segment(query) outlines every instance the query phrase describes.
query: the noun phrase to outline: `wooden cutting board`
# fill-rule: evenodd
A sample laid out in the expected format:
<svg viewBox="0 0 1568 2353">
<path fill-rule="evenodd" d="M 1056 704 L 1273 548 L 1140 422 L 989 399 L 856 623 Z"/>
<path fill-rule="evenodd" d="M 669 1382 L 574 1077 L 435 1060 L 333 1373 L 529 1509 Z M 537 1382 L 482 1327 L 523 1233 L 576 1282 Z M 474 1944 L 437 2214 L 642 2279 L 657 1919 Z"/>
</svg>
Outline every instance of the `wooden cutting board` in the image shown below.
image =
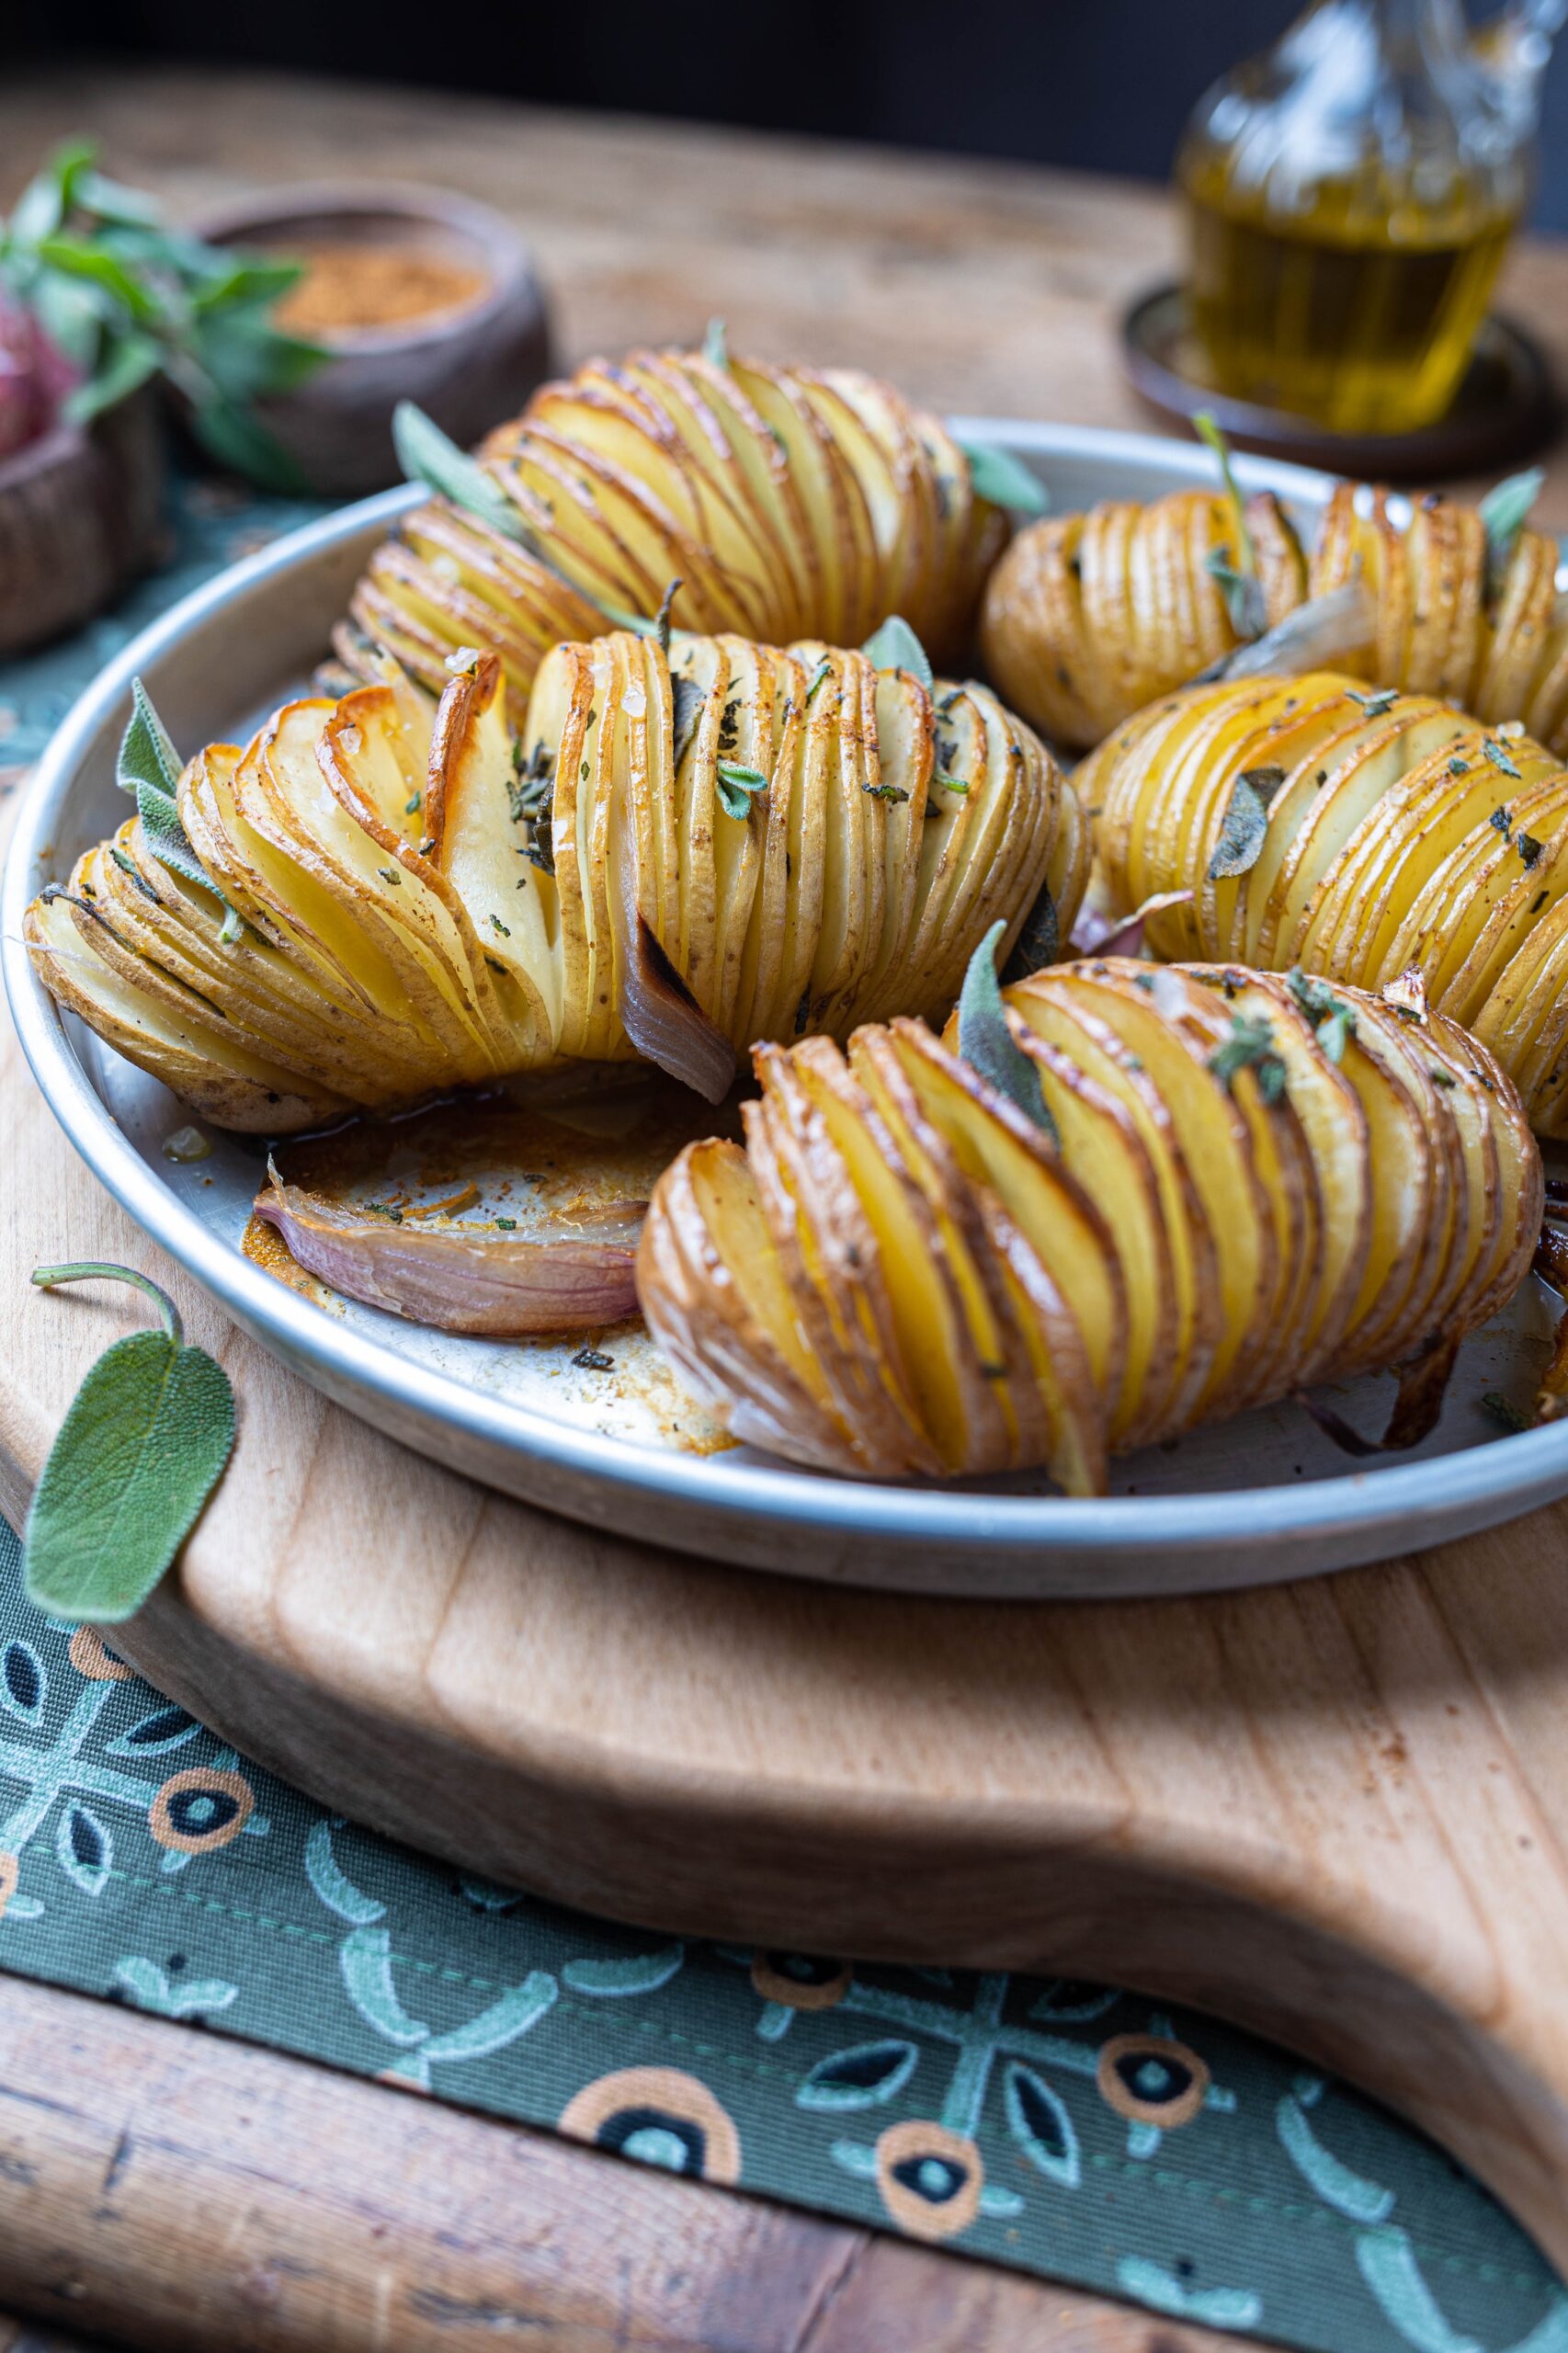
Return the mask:
<svg viewBox="0 0 1568 2353">
<path fill-rule="evenodd" d="M 1051 1970 L 1115 1981 L 1225 2016 L 1343 2073 L 1414 2117 L 1474 2168 L 1568 2268 L 1568 1507 L 1383 1568 L 1225 1597 L 1129 1605 L 971 1605 L 864 1595 L 744 1574 L 593 1534 L 450 1476 L 330 1405 L 241 1335 L 133 1228 L 67 1147 L 5 1026 L 0 1050 L 0 1506 L 17 1524 L 64 1407 L 92 1357 L 143 1316 L 119 1286 L 34 1293 L 29 1269 L 52 1259 L 99 1257 L 144 1267 L 177 1296 L 190 1335 L 224 1361 L 241 1404 L 236 1455 L 182 1563 L 116 1645 L 240 1749 L 353 1817 L 506 1881 L 645 1926 L 823 1953 Z"/>
</svg>

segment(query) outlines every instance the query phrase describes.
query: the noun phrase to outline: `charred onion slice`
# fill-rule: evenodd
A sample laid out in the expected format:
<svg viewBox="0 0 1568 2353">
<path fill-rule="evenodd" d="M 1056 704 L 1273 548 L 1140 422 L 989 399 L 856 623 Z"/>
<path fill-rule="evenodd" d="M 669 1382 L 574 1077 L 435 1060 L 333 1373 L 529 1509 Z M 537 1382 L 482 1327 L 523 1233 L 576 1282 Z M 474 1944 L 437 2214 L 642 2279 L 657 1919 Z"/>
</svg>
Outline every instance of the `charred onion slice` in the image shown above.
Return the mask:
<svg viewBox="0 0 1568 2353">
<path fill-rule="evenodd" d="M 271 1169 L 268 1183 L 256 1198 L 255 1214 L 278 1230 L 296 1261 L 331 1288 L 369 1305 L 444 1330 L 500 1338 L 602 1326 L 635 1313 L 636 1203 L 585 1217 L 584 1231 L 560 1230 L 535 1239 L 415 1225 L 347 1206 L 285 1182 Z"/>
</svg>

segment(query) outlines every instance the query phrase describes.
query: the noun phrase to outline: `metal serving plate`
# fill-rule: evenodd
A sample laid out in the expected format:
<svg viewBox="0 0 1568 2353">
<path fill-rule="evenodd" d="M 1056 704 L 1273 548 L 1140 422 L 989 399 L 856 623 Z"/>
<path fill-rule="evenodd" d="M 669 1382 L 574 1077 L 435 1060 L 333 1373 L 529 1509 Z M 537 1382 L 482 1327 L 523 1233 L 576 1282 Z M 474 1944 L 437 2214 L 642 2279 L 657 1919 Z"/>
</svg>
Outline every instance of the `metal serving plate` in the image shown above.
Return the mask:
<svg viewBox="0 0 1568 2353">
<path fill-rule="evenodd" d="M 174 608 L 105 669 L 58 732 L 26 794 L 6 869 L 0 920 L 9 1002 L 33 1073 L 74 1147 L 149 1236 L 177 1259 L 250 1334 L 344 1407 L 444 1464 L 587 1523 L 758 1569 L 890 1589 L 1019 1597 L 1142 1596 L 1261 1584 L 1359 1563 L 1483 1529 L 1568 1493 L 1568 1425 L 1505 1437 L 1479 1402 L 1489 1390 L 1528 1398 L 1546 1350 L 1552 1302 L 1530 1281 L 1511 1313 L 1464 1348 L 1441 1427 L 1416 1452 L 1347 1474 L 1345 1459 L 1297 1407 L 1269 1408 L 1119 1463 L 1109 1498 L 1065 1501 L 1034 1477 L 938 1488 L 839 1482 L 798 1472 L 748 1449 L 693 1452 L 694 1425 L 648 1341 L 616 1338 L 613 1374 L 574 1369 L 575 1344 L 515 1346 L 451 1337 L 354 1304 L 328 1313 L 250 1262 L 237 1247 L 260 1173 L 256 1149 L 213 1131 L 210 1159 L 175 1166 L 160 1156 L 161 1141 L 187 1116 L 170 1096 L 61 1013 L 33 977 L 18 938 L 27 902 L 125 814 L 112 773 L 132 674 L 140 673 L 181 745 L 227 737 L 306 678 L 368 553 L 416 494 L 402 489 L 337 513 L 242 563 Z M 1064 427 L 960 419 L 965 438 L 1000 443 L 1036 467 L 1059 510 L 1110 495 L 1146 497 L 1210 474 L 1205 452 L 1167 439 Z M 1244 482 L 1276 489 L 1305 523 L 1326 497 L 1327 478 L 1289 466 L 1243 460 Z M 1334 1401 L 1363 1427 L 1381 1427 L 1392 1384 L 1374 1378 L 1345 1388 Z"/>
</svg>

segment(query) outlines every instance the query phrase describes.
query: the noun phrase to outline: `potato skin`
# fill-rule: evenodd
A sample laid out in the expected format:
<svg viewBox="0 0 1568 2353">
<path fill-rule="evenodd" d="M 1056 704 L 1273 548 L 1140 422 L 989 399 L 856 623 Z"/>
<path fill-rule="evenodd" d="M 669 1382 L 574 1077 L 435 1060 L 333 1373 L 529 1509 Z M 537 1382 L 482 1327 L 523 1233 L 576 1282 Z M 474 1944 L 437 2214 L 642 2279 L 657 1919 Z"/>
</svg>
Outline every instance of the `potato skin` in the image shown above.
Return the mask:
<svg viewBox="0 0 1568 2353">
<path fill-rule="evenodd" d="M 1528 1268 L 1543 1211 L 1541 1163 L 1515 1092 L 1492 1056 L 1440 1015 L 1410 1024 L 1379 998 L 1351 987 L 1307 999 L 1278 978 L 1227 966 L 1162 967 L 1115 959 L 1047 968 L 1004 993 L 1011 1033 L 1038 1068 L 1053 1131 L 1038 1128 L 942 1041 L 909 1020 L 859 1030 L 845 1053 L 823 1039 L 756 1055 L 761 1089 L 745 1145 L 692 1145 L 656 1187 L 640 1248 L 637 1280 L 645 1316 L 684 1378 L 742 1435 L 815 1468 L 879 1476 L 983 1474 L 1044 1464 L 1069 1494 L 1100 1491 L 1108 1453 L 1269 1402 L 1306 1383 L 1439 1356 L 1508 1299 Z M 1131 1246 L 1140 1198 L 1160 1243 L 1152 1279 L 1170 1291 L 1171 1317 L 1133 1330 L 1142 1272 Z M 1055 1043 L 1074 1024 L 1090 1051 L 1074 1063 Z"/>
<path fill-rule="evenodd" d="M 39 977 L 111 1042 L 219 1123 L 282 1134 L 353 1108 L 389 1108 L 437 1090 L 578 1061 L 631 1058 L 645 1001 L 631 996 L 632 975 L 658 953 L 692 1006 L 721 1093 L 731 1051 L 817 1029 L 842 1037 L 868 1017 L 947 1013 L 977 942 L 1000 916 L 1010 942 L 1045 889 L 1065 939 L 1086 885 L 1090 835 L 1074 792 L 1040 741 L 977 681 L 937 685 L 812 640 L 784 650 L 732 635 L 676 638 L 668 656 L 652 636 L 618 632 L 553 647 L 538 672 L 520 736 L 513 736 L 499 658 L 478 654 L 449 679 L 438 709 L 395 666 L 338 700 L 308 697 L 277 711 L 247 746 L 209 745 L 179 782 L 181 821 L 213 888 L 181 878 L 159 860 L 137 817 L 78 860 L 68 888 L 30 911 L 27 939 Z"/>
<path fill-rule="evenodd" d="M 968 460 L 937 416 L 863 371 L 779 367 L 737 357 L 722 363 L 699 351 L 640 349 L 540 387 L 520 416 L 494 429 L 479 451 L 486 470 L 515 507 L 528 544 L 437 498 L 414 512 L 370 560 L 334 642 L 354 676 L 370 679 L 378 654 L 390 654 L 433 693 L 442 690 L 446 656 L 463 646 L 494 653 L 503 664 L 513 721 L 520 724 L 538 666 L 554 643 L 608 630 L 604 603 L 652 618 L 673 579 L 682 583 L 674 618 L 682 628 L 784 643 L 805 636 L 858 645 L 892 612 L 906 618 L 937 663 L 966 653 L 981 587 L 1009 532 L 1005 512 L 973 493 Z"/>
<path fill-rule="evenodd" d="M 1568 774 L 1558 756 L 1512 725 L 1492 729 L 1432 696 L 1371 692 L 1344 675 L 1318 672 L 1301 678 L 1240 681 L 1186 689 L 1125 722 L 1077 771 L 1111 905 L 1130 910 L 1159 892 L 1191 890 L 1192 901 L 1151 917 L 1146 937 L 1159 955 L 1222 957 L 1283 972 L 1298 965 L 1330 981 L 1378 990 L 1416 967 L 1431 1006 L 1461 1023 L 1495 1056 L 1517 1089 L 1539 1135 L 1568 1136 Z M 1242 777 L 1265 783 L 1267 819 L 1252 862 L 1242 873 L 1211 873 Z"/>
<path fill-rule="evenodd" d="M 1490 724 L 1520 721 L 1534 737 L 1568 758 L 1568 606 L 1556 594 L 1557 544 L 1542 532 L 1521 529 L 1501 579 L 1488 595 L 1486 533 L 1476 507 L 1433 493 L 1413 501 L 1407 520 L 1382 489 L 1342 483 L 1331 496 L 1308 564 L 1286 516 L 1270 498 L 1250 498 L 1247 508 L 1270 625 L 1301 604 L 1361 578 L 1376 601 L 1376 637 L 1346 667 L 1373 684 L 1452 699 Z M 988 581 L 982 609 L 982 642 L 988 672 L 1013 706 L 1057 743 L 1089 749 L 1139 709 L 1189 682 L 1239 642 L 1207 562 L 1234 536 L 1233 517 L 1219 492 L 1176 492 L 1149 504 L 1114 503 L 1032 524 L 1014 540 Z"/>
</svg>

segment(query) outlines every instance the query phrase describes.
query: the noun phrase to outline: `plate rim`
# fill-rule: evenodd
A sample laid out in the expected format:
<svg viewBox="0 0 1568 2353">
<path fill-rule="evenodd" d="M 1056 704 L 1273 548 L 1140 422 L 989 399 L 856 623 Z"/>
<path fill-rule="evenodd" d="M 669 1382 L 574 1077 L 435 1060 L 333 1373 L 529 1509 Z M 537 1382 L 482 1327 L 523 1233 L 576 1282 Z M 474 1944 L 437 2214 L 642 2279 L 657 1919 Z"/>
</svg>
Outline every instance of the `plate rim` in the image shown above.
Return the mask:
<svg viewBox="0 0 1568 2353">
<path fill-rule="evenodd" d="M 186 1207 L 118 1128 L 74 1048 L 62 1013 L 34 975 L 20 934 L 21 918 L 47 864 L 49 824 L 73 786 L 82 756 L 127 693 L 131 676 L 178 644 L 194 625 L 271 580 L 392 519 L 426 494 L 417 485 L 399 485 L 295 529 L 200 585 L 135 636 L 89 683 L 54 734 L 23 790 L 0 888 L 0 964 L 13 1020 L 34 1080 L 74 1150 L 151 1242 L 164 1249 L 232 1316 L 292 1369 L 368 1400 L 381 1398 L 426 1427 L 463 1430 L 485 1447 L 559 1467 L 592 1483 L 698 1509 L 736 1525 L 789 1521 L 803 1540 L 821 1533 L 909 1547 L 912 1565 L 931 1556 L 1146 1552 L 1156 1594 L 1160 1557 L 1203 1544 L 1221 1552 L 1355 1532 L 1380 1537 L 1398 1525 L 1417 1543 L 1421 1523 L 1515 1504 L 1520 1512 L 1568 1488 L 1568 1421 L 1429 1458 L 1290 1484 L 1206 1490 L 1193 1495 L 1072 1498 L 835 1478 L 790 1467 L 664 1451 L 504 1401 L 412 1359 L 331 1316 L 252 1263 Z M 1199 478 L 1211 461 L 1198 445 L 1108 428 L 960 415 L 947 421 L 956 436 L 1044 458 L 1136 460 Z M 1319 502 L 1327 476 L 1284 461 L 1241 458 L 1242 479 Z M 786 1573 L 822 1575 L 804 1562 Z M 1268 1582 L 1267 1564 L 1245 1582 Z"/>
</svg>

